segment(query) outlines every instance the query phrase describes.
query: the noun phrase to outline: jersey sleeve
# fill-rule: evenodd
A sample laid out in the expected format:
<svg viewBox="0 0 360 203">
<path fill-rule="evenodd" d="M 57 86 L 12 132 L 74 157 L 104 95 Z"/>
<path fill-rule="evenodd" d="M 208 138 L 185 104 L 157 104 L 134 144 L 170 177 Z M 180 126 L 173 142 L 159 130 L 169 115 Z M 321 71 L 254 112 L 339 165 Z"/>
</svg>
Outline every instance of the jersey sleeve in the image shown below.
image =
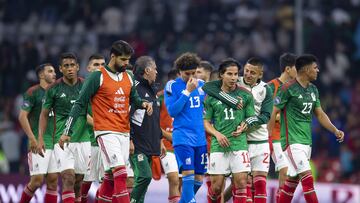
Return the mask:
<svg viewBox="0 0 360 203">
<path fill-rule="evenodd" d="M 266 94 L 264 99 L 262 102 L 260 111 L 259 115 L 250 117 L 251 118 L 247 118 L 246 121 L 251 126 L 258 126 L 263 124 L 267 124 L 270 118 L 272 112 L 273 106 L 273 101 L 271 91 L 267 85 L 266 86 Z"/>
<path fill-rule="evenodd" d="M 316 87 L 316 91 L 315 96 L 316 94 L 315 108 L 322 106 L 321 105 L 319 94 L 318 90 Z"/>
<path fill-rule="evenodd" d="M 137 91 L 136 88 L 134 81 L 135 81 L 133 74 L 130 71 L 126 71 L 126 72 L 129 76 L 131 80 L 132 82 L 133 80 L 130 94 L 130 99 L 131 107 L 132 105 L 135 109 L 142 108 L 142 103 L 147 100 L 140 99 L 142 98 L 139 96 Z"/>
<path fill-rule="evenodd" d="M 276 96 L 274 95 L 275 87 L 275 86 L 273 82 L 269 82 L 267 85 L 268 89 L 269 87 L 269 91 L 270 91 L 272 96 Z"/>
<path fill-rule="evenodd" d="M 42 108 L 46 109 L 50 109 L 53 108 L 54 102 L 55 102 L 56 86 L 52 86 L 52 87 L 47 90 L 46 89 L 45 95 L 43 101 Z"/>
<path fill-rule="evenodd" d="M 69 135 L 69 137 L 72 133 L 72 128 L 76 121 L 82 109 L 87 108 L 90 98 L 96 93 L 100 86 L 100 79 L 102 74 L 101 71 L 96 71 L 92 73 L 91 73 L 87 79 L 85 81 L 81 89 L 80 93 L 71 110 L 68 118 L 66 122 L 64 132 L 63 134 Z"/>
<path fill-rule="evenodd" d="M 29 112 L 31 111 L 35 104 L 35 99 L 33 94 L 31 95 L 26 92 L 25 94 L 24 92 L 23 98 L 23 102 L 21 108 L 23 110 Z"/>
<path fill-rule="evenodd" d="M 277 92 L 276 96 L 273 101 L 274 105 L 275 106 L 280 109 L 283 109 L 288 101 L 289 97 L 289 89 L 284 87 L 285 86 L 280 86 Z"/>
<path fill-rule="evenodd" d="M 176 83 L 174 80 L 168 82 L 165 87 L 165 101 L 166 107 L 170 116 L 173 117 L 177 116 L 180 112 L 184 109 L 185 105 L 189 98 L 189 96 L 184 94 L 183 91 L 185 91 L 177 88 L 176 87 Z M 179 91 L 182 91 L 180 94 Z"/>
<path fill-rule="evenodd" d="M 211 104 L 211 100 L 212 100 L 210 96 L 208 96 L 205 98 L 204 105 L 204 120 L 212 121 L 213 119 L 213 108 Z"/>
<path fill-rule="evenodd" d="M 221 101 L 230 107 L 234 109 L 237 109 L 237 105 L 240 101 L 236 98 L 233 97 L 225 92 L 221 90 L 221 80 L 214 80 L 216 81 L 211 81 L 204 84 L 202 88 L 207 94 Z"/>
</svg>

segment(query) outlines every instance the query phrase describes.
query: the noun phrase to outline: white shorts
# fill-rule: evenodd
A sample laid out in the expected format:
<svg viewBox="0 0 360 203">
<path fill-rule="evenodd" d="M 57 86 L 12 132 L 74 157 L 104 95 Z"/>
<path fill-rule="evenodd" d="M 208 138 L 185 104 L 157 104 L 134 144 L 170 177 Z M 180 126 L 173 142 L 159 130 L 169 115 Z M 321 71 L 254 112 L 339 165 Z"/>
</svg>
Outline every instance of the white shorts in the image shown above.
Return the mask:
<svg viewBox="0 0 360 203">
<path fill-rule="evenodd" d="M 311 146 L 307 145 L 299 144 L 292 144 L 287 147 L 285 154 L 288 159 L 289 164 L 288 167 L 288 175 L 292 177 L 294 177 L 303 172 L 311 170 L 310 164 L 311 152 Z"/>
<path fill-rule="evenodd" d="M 269 171 L 270 155 L 269 143 L 267 141 L 266 143 L 256 144 L 249 144 L 249 148 L 248 148 L 251 164 L 251 171 L 256 171 L 267 172 Z"/>
<path fill-rule="evenodd" d="M 241 150 L 239 151 L 228 152 L 226 153 L 220 152 L 216 152 L 210 153 L 209 165 L 208 172 L 211 175 L 220 175 L 220 174 L 224 175 L 232 173 L 249 172 L 250 172 L 251 168 L 249 160 L 248 152 L 245 150 Z"/>
<path fill-rule="evenodd" d="M 58 143 L 54 146 L 55 155 L 57 162 L 57 167 L 60 172 L 61 172 L 68 169 L 73 169 L 75 170 L 75 174 L 88 174 L 90 171 L 91 148 L 91 146 L 90 142 L 80 142 L 78 143 L 68 143 L 70 144 L 65 143 L 64 146 L 64 150 L 61 149 Z"/>
<path fill-rule="evenodd" d="M 167 151 L 165 156 L 161 157 L 161 164 L 165 174 L 167 175 L 168 174 L 173 172 L 177 172 L 178 174 L 178 165 L 177 163 L 175 154 L 172 152 Z"/>
<path fill-rule="evenodd" d="M 97 138 L 98 143 L 100 148 L 102 160 L 104 167 L 105 171 L 109 170 L 115 167 L 121 166 L 125 166 L 128 161 L 129 157 L 129 153 L 130 141 L 129 137 L 117 134 L 105 134 L 107 135 L 102 135 Z"/>
<path fill-rule="evenodd" d="M 46 149 L 44 155 L 44 157 L 42 157 L 38 154 L 35 154 L 31 152 L 28 153 L 28 161 L 30 176 L 37 175 L 44 175 L 48 173 L 57 173 L 59 172 L 56 165 L 56 161 L 54 153 L 54 151 L 50 149 Z"/>
<path fill-rule="evenodd" d="M 275 171 L 279 171 L 283 168 L 288 167 L 288 162 L 284 152 L 282 150 L 281 143 L 279 142 L 275 142 L 277 143 L 273 143 L 273 151 L 271 155 L 272 159 L 275 164 Z"/>
<path fill-rule="evenodd" d="M 84 181 L 90 182 L 97 181 L 101 181 L 101 180 L 104 175 L 104 168 L 101 159 L 100 150 L 98 146 L 91 146 L 91 155 L 90 166 L 90 170 L 89 174 L 85 174 L 84 179 Z"/>
<path fill-rule="evenodd" d="M 134 174 L 129 158 L 126 163 L 126 165 L 127 177 L 134 177 Z"/>
</svg>

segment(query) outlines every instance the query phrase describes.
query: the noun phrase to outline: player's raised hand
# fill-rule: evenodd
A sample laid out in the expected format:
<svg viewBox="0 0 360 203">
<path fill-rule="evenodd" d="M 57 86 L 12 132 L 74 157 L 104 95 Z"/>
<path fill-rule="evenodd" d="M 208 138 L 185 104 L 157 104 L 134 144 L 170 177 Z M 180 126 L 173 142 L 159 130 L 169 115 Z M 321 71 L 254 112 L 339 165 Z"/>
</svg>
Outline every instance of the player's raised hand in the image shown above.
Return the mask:
<svg viewBox="0 0 360 203">
<path fill-rule="evenodd" d="M 339 143 L 343 142 L 344 138 L 344 132 L 340 130 L 337 129 L 334 134 L 335 134 L 336 138 L 337 136 L 337 140 Z"/>
<path fill-rule="evenodd" d="M 69 137 L 71 136 L 65 135 L 63 134 L 60 138 L 58 144 L 59 142 L 60 148 L 64 150 L 64 146 L 66 142 L 67 144 L 68 145 L 71 138 Z"/>
<path fill-rule="evenodd" d="M 39 138 L 39 142 L 37 146 L 37 151 L 40 156 L 44 157 L 45 149 L 45 145 L 43 139 Z"/>
<path fill-rule="evenodd" d="M 240 134 L 247 130 L 247 124 L 246 122 L 242 122 L 237 128 L 236 131 L 232 132 L 232 135 L 235 137 L 239 136 Z"/>
<path fill-rule="evenodd" d="M 195 78 L 191 77 L 188 81 L 186 87 L 186 91 L 187 89 L 190 93 L 195 90 L 198 86 L 198 80 Z"/>
<path fill-rule="evenodd" d="M 230 143 L 227 137 L 220 133 L 219 133 L 215 135 L 216 138 L 220 145 L 220 146 L 226 148 L 224 147 L 229 147 L 230 145 Z"/>
<path fill-rule="evenodd" d="M 148 115 L 151 116 L 153 112 L 153 107 L 151 102 L 143 102 L 142 107 L 146 109 Z"/>
</svg>

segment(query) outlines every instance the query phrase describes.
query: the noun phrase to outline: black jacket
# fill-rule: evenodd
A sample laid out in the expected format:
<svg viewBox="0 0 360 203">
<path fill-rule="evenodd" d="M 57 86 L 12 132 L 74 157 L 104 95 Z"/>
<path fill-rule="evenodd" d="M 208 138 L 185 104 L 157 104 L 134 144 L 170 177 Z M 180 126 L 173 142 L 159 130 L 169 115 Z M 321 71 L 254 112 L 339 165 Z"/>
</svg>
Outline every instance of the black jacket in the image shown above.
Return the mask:
<svg viewBox="0 0 360 203">
<path fill-rule="evenodd" d="M 153 106 L 153 112 L 151 116 L 148 116 L 145 109 L 137 109 L 131 108 L 130 114 L 131 116 L 130 120 L 131 130 L 130 134 L 134 144 L 135 148 L 135 152 L 140 152 L 146 155 L 160 155 L 160 141 L 162 137 L 162 134 L 160 126 L 160 104 L 156 95 L 156 88 L 154 85 L 150 85 L 148 81 L 144 79 L 135 76 L 135 83 L 136 89 L 140 97 L 148 102 L 152 102 Z"/>
</svg>

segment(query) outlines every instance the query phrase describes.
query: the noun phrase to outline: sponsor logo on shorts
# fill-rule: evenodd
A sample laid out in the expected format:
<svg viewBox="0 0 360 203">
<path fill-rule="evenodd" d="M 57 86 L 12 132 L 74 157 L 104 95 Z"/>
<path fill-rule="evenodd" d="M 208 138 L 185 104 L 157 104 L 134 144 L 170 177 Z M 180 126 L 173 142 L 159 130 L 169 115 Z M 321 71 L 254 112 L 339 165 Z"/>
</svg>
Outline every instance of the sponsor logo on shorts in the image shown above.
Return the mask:
<svg viewBox="0 0 360 203">
<path fill-rule="evenodd" d="M 117 158 L 116 154 L 113 154 L 111 157 L 111 162 L 113 163 L 117 162 Z"/>
</svg>

